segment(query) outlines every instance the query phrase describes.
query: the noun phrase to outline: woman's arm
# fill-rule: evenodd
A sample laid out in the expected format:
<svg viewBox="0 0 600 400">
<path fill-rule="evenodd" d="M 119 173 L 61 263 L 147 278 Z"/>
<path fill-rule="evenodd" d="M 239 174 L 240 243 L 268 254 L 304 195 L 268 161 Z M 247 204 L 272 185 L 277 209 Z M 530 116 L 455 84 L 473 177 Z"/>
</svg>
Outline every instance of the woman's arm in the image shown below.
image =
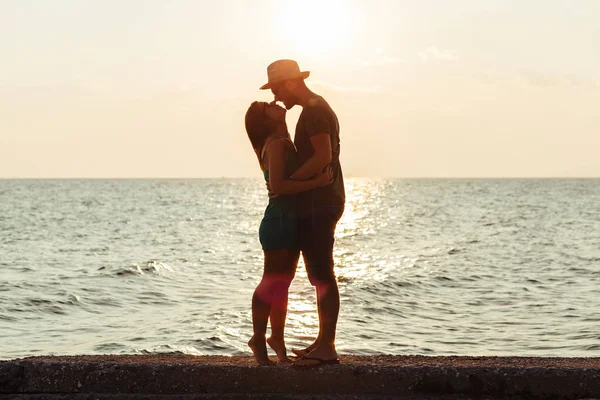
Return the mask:
<svg viewBox="0 0 600 400">
<path fill-rule="evenodd" d="M 332 173 L 329 171 L 319 175 L 313 179 L 301 181 L 287 179 L 285 175 L 286 154 L 287 150 L 286 145 L 282 140 L 272 140 L 268 145 L 266 152 L 266 167 L 269 173 L 269 185 L 271 193 L 277 195 L 295 194 L 329 184 L 332 182 Z"/>
</svg>

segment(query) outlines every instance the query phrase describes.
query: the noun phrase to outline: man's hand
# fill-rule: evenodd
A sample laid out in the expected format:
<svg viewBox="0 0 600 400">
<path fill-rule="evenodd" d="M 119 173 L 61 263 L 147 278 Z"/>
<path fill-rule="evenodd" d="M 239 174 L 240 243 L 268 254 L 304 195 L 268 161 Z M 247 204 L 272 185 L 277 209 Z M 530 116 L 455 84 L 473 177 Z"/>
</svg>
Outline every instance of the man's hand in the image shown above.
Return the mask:
<svg viewBox="0 0 600 400">
<path fill-rule="evenodd" d="M 271 189 L 269 181 L 268 182 L 267 180 L 266 185 L 268 192 L 269 199 L 270 198 L 276 198 L 280 196 L 279 194 L 276 194 L 271 191 Z"/>
<path fill-rule="evenodd" d="M 331 165 L 330 165 L 326 167 L 324 171 L 315 177 L 315 179 L 317 182 L 317 187 L 321 187 L 329 185 L 334 182 L 333 181 L 333 170 Z"/>
</svg>

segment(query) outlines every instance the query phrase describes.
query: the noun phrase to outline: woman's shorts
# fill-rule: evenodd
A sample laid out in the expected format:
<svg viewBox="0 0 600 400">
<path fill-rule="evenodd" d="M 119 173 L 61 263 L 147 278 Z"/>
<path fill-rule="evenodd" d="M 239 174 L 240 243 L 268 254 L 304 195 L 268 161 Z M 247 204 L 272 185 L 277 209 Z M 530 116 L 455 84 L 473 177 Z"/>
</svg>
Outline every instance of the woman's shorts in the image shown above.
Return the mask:
<svg viewBox="0 0 600 400">
<path fill-rule="evenodd" d="M 260 225 L 259 232 L 259 238 L 263 250 L 289 249 L 296 250 L 299 248 L 298 239 L 298 233 L 297 218 L 293 216 L 287 216 L 286 215 L 273 217 L 273 216 L 263 218 Z"/>
</svg>

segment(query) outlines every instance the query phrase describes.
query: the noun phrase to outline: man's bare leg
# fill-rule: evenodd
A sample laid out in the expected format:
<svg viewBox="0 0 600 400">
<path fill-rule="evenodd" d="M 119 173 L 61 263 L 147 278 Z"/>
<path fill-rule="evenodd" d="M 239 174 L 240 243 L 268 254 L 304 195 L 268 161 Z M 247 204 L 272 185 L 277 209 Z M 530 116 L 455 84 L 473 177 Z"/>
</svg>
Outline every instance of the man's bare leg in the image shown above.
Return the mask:
<svg viewBox="0 0 600 400">
<path fill-rule="evenodd" d="M 337 360 L 337 353 L 335 345 L 336 330 L 340 307 L 340 299 L 338 287 L 334 272 L 334 262 L 333 251 L 335 228 L 343 210 L 341 207 L 338 215 L 323 216 L 315 215 L 310 222 L 312 226 L 306 230 L 311 234 L 307 238 L 309 246 L 303 250 L 304 261 L 307 268 L 309 279 L 316 289 L 319 320 L 319 333 L 314 343 L 302 351 L 294 352 L 304 358 L 297 361 L 295 365 L 308 365 L 313 364 L 306 358 L 310 357 L 324 362 Z M 320 280 L 315 274 L 318 269 L 321 274 L 326 273 L 330 275 Z M 324 246 L 331 246 L 325 259 Z M 330 268 L 329 272 L 326 268 Z"/>
<path fill-rule="evenodd" d="M 319 322 L 319 329 L 317 337 L 313 343 L 308 346 L 304 348 L 297 349 L 293 348 L 290 350 L 298 357 L 302 357 L 306 355 L 315 349 L 318 345 L 321 339 L 322 335 L 323 325 L 321 321 L 320 303 L 321 302 L 317 301 L 317 310 Z M 318 289 L 319 288 L 315 287 L 315 291 L 318 299 L 319 298 Z"/>
<path fill-rule="evenodd" d="M 337 358 L 337 353 L 335 345 L 335 337 L 340 305 L 339 291 L 336 280 L 330 282 L 317 285 L 317 299 L 319 311 L 319 317 L 321 329 L 320 336 L 315 343 L 316 345 L 308 355 L 311 358 L 323 360 L 332 360 Z M 310 360 L 300 360 L 295 363 L 298 365 L 309 365 L 314 362 Z"/>
</svg>

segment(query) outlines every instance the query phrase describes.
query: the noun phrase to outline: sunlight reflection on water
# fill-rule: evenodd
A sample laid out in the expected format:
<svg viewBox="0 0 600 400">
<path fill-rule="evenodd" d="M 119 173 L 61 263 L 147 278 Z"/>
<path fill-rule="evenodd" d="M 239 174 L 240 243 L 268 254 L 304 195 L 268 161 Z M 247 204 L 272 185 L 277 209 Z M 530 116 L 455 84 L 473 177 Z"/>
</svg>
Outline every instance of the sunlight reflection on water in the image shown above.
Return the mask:
<svg viewBox="0 0 600 400">
<path fill-rule="evenodd" d="M 341 285 L 350 280 L 356 283 L 361 280 L 384 280 L 387 276 L 386 271 L 394 267 L 391 265 L 387 265 L 386 261 L 380 261 L 373 265 L 368 262 L 371 258 L 367 253 L 355 253 L 348 248 L 340 244 L 340 239 L 355 236 L 360 233 L 364 235 L 372 233 L 373 229 L 365 229 L 362 221 L 369 213 L 369 209 L 365 205 L 371 203 L 382 192 L 382 184 L 357 180 L 350 180 L 346 185 L 346 204 L 343 216 L 338 223 L 336 230 L 336 245 L 334 249 L 334 258 L 336 274 Z M 302 258 L 300 258 L 298 271 L 294 284 L 291 288 L 288 306 L 288 314 L 287 327 L 296 335 L 302 337 L 314 337 L 318 329 L 318 317 L 316 309 L 316 300 L 312 288 L 307 284 L 308 280 Z M 295 294 L 296 285 L 302 287 L 302 291 Z"/>
<path fill-rule="evenodd" d="M 600 356 L 597 331 L 600 290 L 598 269 L 600 184 L 595 180 L 396 180 L 347 178 L 347 206 L 337 228 L 334 256 L 342 303 L 337 339 L 340 352 L 359 354 L 383 353 L 461 355 Z M 252 293 L 262 275 L 263 256 L 256 232 L 268 197 L 260 179 L 216 179 L 212 180 L 110 180 L 2 181 L 0 208 L 1 253 L 0 312 L 0 358 L 42 354 L 183 352 L 193 354 L 250 354 L 246 343 L 252 332 L 250 309 Z M 301 261 L 290 291 L 286 337 L 288 348 L 308 345 L 318 332 L 315 294 Z"/>
</svg>

